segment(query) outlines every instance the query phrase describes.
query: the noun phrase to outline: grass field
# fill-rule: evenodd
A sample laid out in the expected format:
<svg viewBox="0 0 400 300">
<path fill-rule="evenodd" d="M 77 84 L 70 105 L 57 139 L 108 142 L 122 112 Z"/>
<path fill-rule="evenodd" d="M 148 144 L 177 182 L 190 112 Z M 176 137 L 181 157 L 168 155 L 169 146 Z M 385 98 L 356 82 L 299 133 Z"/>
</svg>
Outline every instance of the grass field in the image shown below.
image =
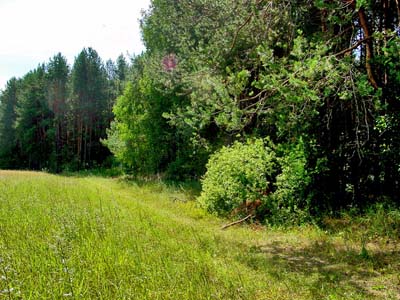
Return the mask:
<svg viewBox="0 0 400 300">
<path fill-rule="evenodd" d="M 31 172 L 0 171 L 0 299 L 254 299 L 400 299 L 400 241 L 383 237 L 365 235 L 366 229 L 347 226 L 332 225 L 336 230 L 322 230 L 310 225 L 292 229 L 274 229 L 253 225 L 237 226 L 221 231 L 221 225 L 228 221 L 209 216 L 197 207 L 192 195 L 181 188 L 173 188 L 160 183 L 138 184 L 121 180 L 95 177 L 67 177 Z"/>
</svg>

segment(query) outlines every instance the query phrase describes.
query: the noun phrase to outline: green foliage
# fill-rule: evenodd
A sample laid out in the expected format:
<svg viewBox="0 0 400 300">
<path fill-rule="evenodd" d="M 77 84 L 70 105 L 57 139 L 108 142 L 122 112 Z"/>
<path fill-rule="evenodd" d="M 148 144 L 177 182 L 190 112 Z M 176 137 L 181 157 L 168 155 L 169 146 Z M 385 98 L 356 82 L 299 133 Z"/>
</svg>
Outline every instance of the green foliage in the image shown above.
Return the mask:
<svg viewBox="0 0 400 300">
<path fill-rule="evenodd" d="M 121 113 L 109 135 L 110 142 L 115 146 L 114 153 L 120 153 L 120 160 L 137 172 L 167 172 L 170 177 L 180 178 L 201 176 L 207 156 L 223 146 L 234 143 L 239 132 L 244 138 L 269 136 L 278 147 L 279 166 L 281 170 L 272 189 L 270 205 L 277 222 L 293 215 L 300 222 L 310 213 L 330 209 L 334 210 L 354 204 L 366 205 L 370 201 L 377 201 L 382 194 L 398 199 L 400 185 L 396 179 L 399 175 L 398 102 L 398 37 L 396 31 L 398 12 L 392 12 L 372 1 L 358 1 L 344 6 L 342 2 L 328 1 L 287 1 L 234 3 L 228 0 L 194 2 L 187 0 L 175 2 L 156 0 L 140 21 L 147 51 L 133 69 L 132 85 L 136 88 L 124 105 L 131 108 L 132 118 Z M 166 68 L 165 59 L 173 57 L 175 66 Z M 362 40 L 368 33 L 363 31 L 368 27 L 372 36 Z M 379 88 L 372 84 L 374 75 Z"/>
<path fill-rule="evenodd" d="M 119 161 L 126 166 L 127 170 L 138 175 L 145 175 L 165 172 L 168 177 L 183 180 L 189 177 L 197 177 L 203 168 L 208 155 L 208 151 L 201 151 L 190 141 L 191 131 L 179 131 L 172 127 L 172 123 L 167 120 L 168 113 L 174 106 L 178 106 L 183 99 L 178 93 L 178 88 L 175 86 L 179 70 L 165 71 L 161 64 L 163 58 L 158 55 L 143 55 L 135 58 L 131 76 L 133 80 L 126 85 L 123 95 L 118 98 L 114 107 L 115 120 L 108 132 L 108 138 L 103 141 L 116 156 Z"/>
<path fill-rule="evenodd" d="M 16 134 L 15 129 L 17 99 L 18 88 L 19 82 L 16 78 L 13 78 L 7 82 L 6 89 L 1 93 L 0 98 L 0 168 L 11 168 L 16 162 L 17 156 L 15 152 L 16 148 L 16 142 L 15 138 Z"/>
<path fill-rule="evenodd" d="M 51 153 L 54 139 L 54 129 L 52 125 L 53 115 L 49 109 L 46 91 L 46 76 L 44 65 L 27 74 L 22 80 L 22 84 L 24 88 L 19 99 L 17 109 L 17 117 L 15 125 L 17 135 L 17 139 L 20 150 L 20 158 L 22 162 L 21 166 L 25 166 L 31 169 L 38 169 L 49 168 L 50 160 L 48 159 Z"/>
<path fill-rule="evenodd" d="M 296 143 L 275 146 L 268 140 L 264 141 L 260 139 L 250 140 L 245 144 L 238 142 L 229 147 L 224 147 L 212 155 L 207 165 L 207 171 L 202 181 L 202 193 L 199 199 L 200 203 L 211 212 L 215 212 L 222 215 L 227 214 L 247 201 L 248 203 L 258 199 L 262 200 L 262 207 L 266 214 L 262 216 L 271 224 L 301 224 L 310 218 L 310 207 L 308 190 L 311 179 L 311 175 L 307 169 L 307 156 L 304 142 L 301 137 Z"/>
<path fill-rule="evenodd" d="M 137 92 L 137 86 L 129 83 L 126 87 L 122 96 L 118 98 L 114 107 L 113 110 L 116 117 L 115 121 L 111 123 L 111 127 L 107 132 L 107 139 L 102 142 L 112 151 L 118 160 L 134 170 L 145 170 L 150 169 L 154 171 L 148 164 L 151 159 L 151 155 L 146 150 L 150 150 L 146 137 L 142 124 L 143 120 L 146 119 L 146 112 L 143 105 L 135 92 L 135 87 Z"/>
<path fill-rule="evenodd" d="M 267 140 L 255 139 L 249 140 L 245 143 L 236 142 L 231 146 L 222 148 L 211 156 L 207 164 L 207 171 L 202 181 L 202 191 L 199 202 L 211 212 L 215 212 L 222 215 L 228 213 L 247 201 L 252 201 L 263 198 L 270 190 L 272 186 L 271 181 L 275 172 L 276 159 L 272 144 Z"/>
<path fill-rule="evenodd" d="M 166 163 L 170 160 L 172 139 L 169 127 L 162 115 L 164 111 L 171 105 L 171 98 L 162 91 L 155 83 L 156 78 L 153 78 L 152 62 L 143 57 L 138 57 L 136 60 L 137 68 L 133 77 L 135 81 L 128 83 L 124 91 L 123 95 L 118 98 L 113 109 L 115 116 L 115 121 L 108 133 L 108 139 L 104 142 L 116 156 L 118 160 L 135 172 L 146 174 L 159 172 L 165 170 Z"/>
<path fill-rule="evenodd" d="M 309 206 L 307 191 L 311 180 L 311 175 L 307 169 L 307 156 L 303 139 L 299 137 L 299 140 L 295 143 L 277 146 L 277 161 L 280 168 L 280 172 L 276 177 L 274 188 L 274 192 L 269 195 L 266 205 L 270 211 L 270 214 L 266 216 L 269 222 L 276 224 L 302 224 L 310 217 Z"/>
</svg>

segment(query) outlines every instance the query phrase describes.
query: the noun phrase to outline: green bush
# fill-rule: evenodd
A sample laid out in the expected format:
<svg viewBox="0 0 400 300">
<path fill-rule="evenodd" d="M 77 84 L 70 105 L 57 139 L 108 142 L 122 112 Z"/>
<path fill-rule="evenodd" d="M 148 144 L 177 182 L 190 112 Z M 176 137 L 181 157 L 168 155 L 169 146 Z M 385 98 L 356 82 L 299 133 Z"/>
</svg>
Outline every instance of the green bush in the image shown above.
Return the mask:
<svg viewBox="0 0 400 300">
<path fill-rule="evenodd" d="M 225 215 L 246 201 L 253 201 L 257 199 L 264 199 L 264 195 L 269 191 L 271 184 L 271 179 L 275 170 L 275 164 L 276 158 L 271 141 L 259 139 L 253 139 L 245 143 L 235 142 L 231 147 L 224 147 L 212 155 L 207 164 L 207 171 L 202 181 L 202 192 L 199 198 L 200 203 L 209 211 L 221 215 Z"/>
<path fill-rule="evenodd" d="M 277 159 L 280 171 L 276 178 L 274 185 L 274 192 L 269 195 L 266 205 L 270 213 L 267 217 L 269 222 L 275 224 L 297 224 L 302 223 L 309 218 L 309 196 L 306 191 L 311 180 L 309 172 L 306 167 L 307 161 L 305 146 L 301 137 L 298 141 L 290 144 L 280 144 L 277 148 Z"/>
</svg>

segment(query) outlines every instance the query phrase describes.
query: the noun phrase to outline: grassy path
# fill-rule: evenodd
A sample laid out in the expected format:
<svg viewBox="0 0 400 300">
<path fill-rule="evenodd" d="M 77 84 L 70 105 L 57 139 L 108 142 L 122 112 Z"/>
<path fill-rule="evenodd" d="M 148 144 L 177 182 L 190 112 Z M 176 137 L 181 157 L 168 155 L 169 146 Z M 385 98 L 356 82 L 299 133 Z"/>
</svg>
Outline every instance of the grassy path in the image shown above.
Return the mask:
<svg viewBox="0 0 400 300">
<path fill-rule="evenodd" d="M 243 226 L 223 231 L 219 229 L 223 221 L 208 215 L 198 208 L 185 191 L 160 184 L 137 185 L 116 180 L 93 177 L 80 178 L 56 176 L 43 173 L 0 171 L 0 299 L 261 299 L 400 299 L 400 249 L 396 243 L 367 244 L 368 255 L 361 255 L 361 242 L 349 232 L 343 232 L 333 235 L 310 226 L 288 231 Z"/>
</svg>

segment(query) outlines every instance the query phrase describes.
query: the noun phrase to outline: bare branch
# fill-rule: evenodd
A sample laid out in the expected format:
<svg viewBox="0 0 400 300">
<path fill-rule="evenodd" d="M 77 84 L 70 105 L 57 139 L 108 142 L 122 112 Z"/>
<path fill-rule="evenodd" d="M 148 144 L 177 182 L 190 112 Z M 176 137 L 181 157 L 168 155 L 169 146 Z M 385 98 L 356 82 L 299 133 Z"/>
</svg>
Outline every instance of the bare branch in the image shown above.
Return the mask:
<svg viewBox="0 0 400 300">
<path fill-rule="evenodd" d="M 334 55 L 335 56 L 340 56 L 346 53 L 350 52 L 355 49 L 357 48 L 363 43 L 372 38 L 372 36 L 370 36 L 365 38 L 361 40 L 360 40 L 352 46 L 339 52 Z"/>
<path fill-rule="evenodd" d="M 242 25 L 240 25 L 235 34 L 232 44 L 230 48 L 230 52 L 232 51 L 237 41 L 238 35 L 241 30 L 242 29 L 249 23 L 254 15 L 255 14 L 251 13 Z"/>
<path fill-rule="evenodd" d="M 220 228 L 223 230 L 229 227 L 242 223 L 248 219 L 255 216 L 251 215 L 253 214 L 249 214 L 249 215 L 244 218 L 243 218 L 239 220 L 225 225 Z"/>
</svg>

